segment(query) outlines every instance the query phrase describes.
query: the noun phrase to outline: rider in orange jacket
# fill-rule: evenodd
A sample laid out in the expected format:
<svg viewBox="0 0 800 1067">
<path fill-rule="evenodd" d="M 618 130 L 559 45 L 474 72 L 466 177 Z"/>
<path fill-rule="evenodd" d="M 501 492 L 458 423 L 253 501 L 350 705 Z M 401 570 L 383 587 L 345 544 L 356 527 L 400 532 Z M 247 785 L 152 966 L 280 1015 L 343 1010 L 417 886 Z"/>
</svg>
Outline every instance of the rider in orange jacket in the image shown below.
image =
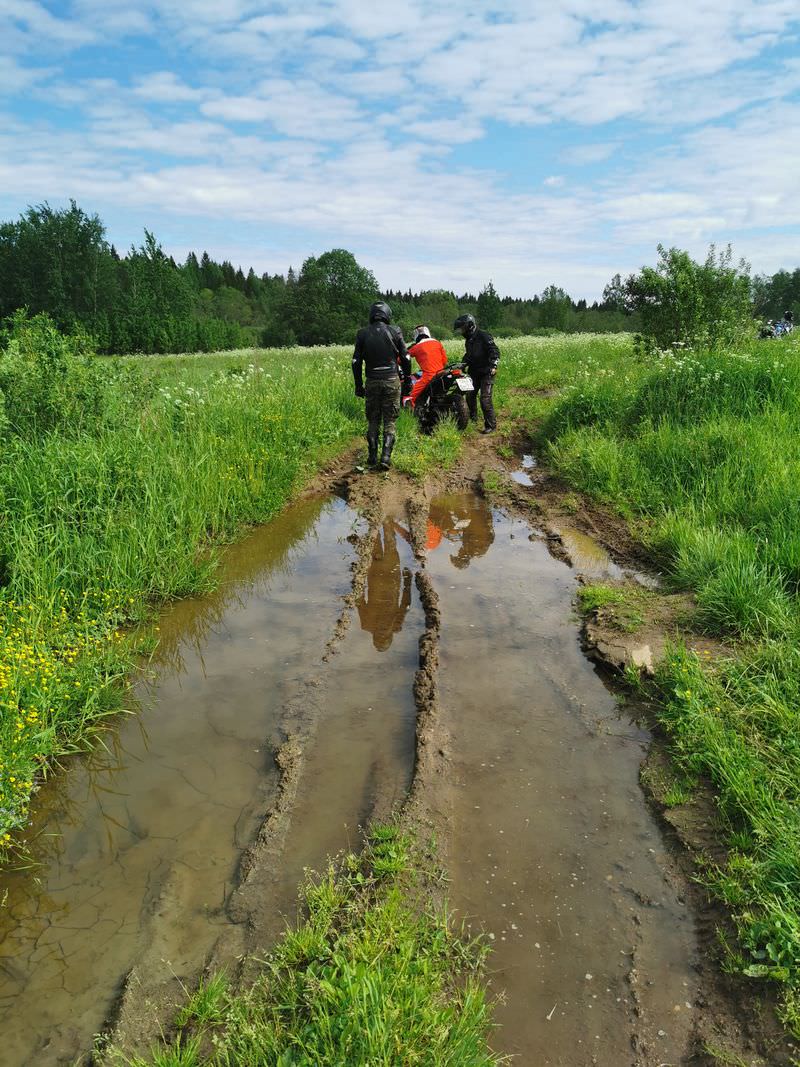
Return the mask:
<svg viewBox="0 0 800 1067">
<path fill-rule="evenodd" d="M 436 339 L 432 338 L 428 326 L 418 325 L 415 329 L 412 343 L 407 352 L 416 360 L 422 372 L 421 376 L 415 383 L 411 392 L 411 401 L 413 405 L 420 394 L 436 374 L 444 368 L 447 362 L 447 356 L 443 345 Z"/>
</svg>

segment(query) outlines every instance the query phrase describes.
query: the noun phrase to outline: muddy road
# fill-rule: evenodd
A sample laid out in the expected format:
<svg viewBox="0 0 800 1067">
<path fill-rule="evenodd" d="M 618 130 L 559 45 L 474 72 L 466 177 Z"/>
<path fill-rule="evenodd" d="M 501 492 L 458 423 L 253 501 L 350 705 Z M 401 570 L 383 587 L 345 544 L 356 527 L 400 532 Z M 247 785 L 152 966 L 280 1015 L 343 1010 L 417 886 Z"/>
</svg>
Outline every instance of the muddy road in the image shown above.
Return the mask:
<svg viewBox="0 0 800 1067">
<path fill-rule="evenodd" d="M 363 822 L 399 809 L 422 831 L 435 830 L 450 877 L 450 899 L 460 917 L 490 938 L 492 985 L 499 998 L 494 1046 L 521 1064 L 626 1067 L 697 1063 L 697 934 L 684 883 L 639 785 L 638 774 L 650 740 L 582 652 L 574 604 L 578 570 L 551 552 L 552 539 L 523 519 L 491 507 L 468 479 L 456 476 L 423 490 L 392 474 L 333 478 L 327 495 L 309 495 L 227 553 L 222 582 L 214 597 L 178 604 L 164 616 L 153 676 L 135 686 L 135 706 L 91 758 L 74 760 L 41 790 L 29 843 L 37 865 L 0 880 L 8 904 L 0 913 L 0 999 L 5 1065 L 90 1063 L 97 1035 L 107 1030 L 127 1050 L 145 1049 L 205 967 L 223 964 L 247 976 L 250 952 L 263 951 L 295 913 L 297 887 L 305 869 L 358 840 Z M 602 576 L 613 563 L 595 546 L 576 540 L 584 572 Z M 517 485 L 529 489 L 531 462 L 521 466 Z"/>
</svg>

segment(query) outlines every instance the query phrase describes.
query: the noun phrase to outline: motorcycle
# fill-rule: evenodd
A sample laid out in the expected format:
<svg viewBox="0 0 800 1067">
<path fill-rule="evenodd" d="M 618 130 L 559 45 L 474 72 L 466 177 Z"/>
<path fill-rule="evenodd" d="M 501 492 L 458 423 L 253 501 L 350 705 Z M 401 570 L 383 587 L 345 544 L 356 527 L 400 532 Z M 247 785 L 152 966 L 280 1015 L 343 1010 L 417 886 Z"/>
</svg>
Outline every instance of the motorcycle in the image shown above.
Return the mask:
<svg viewBox="0 0 800 1067">
<path fill-rule="evenodd" d="M 426 434 L 432 433 L 438 423 L 449 416 L 453 418 L 459 430 L 465 430 L 469 422 L 469 410 L 467 402 L 467 395 L 474 391 L 474 385 L 462 362 L 447 365 L 433 377 L 412 404 L 410 395 L 403 398 L 404 406 L 411 407 L 420 424 L 421 431 Z"/>
<path fill-rule="evenodd" d="M 759 339 L 778 339 L 785 338 L 791 335 L 794 330 L 794 326 L 793 322 L 784 320 L 767 321 L 759 332 Z"/>
</svg>

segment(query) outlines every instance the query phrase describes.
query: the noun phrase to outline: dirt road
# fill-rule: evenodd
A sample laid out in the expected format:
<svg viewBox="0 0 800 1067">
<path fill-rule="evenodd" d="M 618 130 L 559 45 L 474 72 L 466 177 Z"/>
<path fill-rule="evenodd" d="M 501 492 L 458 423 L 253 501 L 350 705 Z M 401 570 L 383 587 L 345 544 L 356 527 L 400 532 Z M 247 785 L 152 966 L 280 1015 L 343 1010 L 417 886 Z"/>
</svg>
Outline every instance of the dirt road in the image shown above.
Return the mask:
<svg viewBox="0 0 800 1067">
<path fill-rule="evenodd" d="M 74 762 L 43 791 L 31 843 L 40 868 L 5 879 L 10 904 L 0 919 L 3 1029 L 9 1064 L 67 1064 L 86 1054 L 104 1026 L 128 1049 L 145 1048 L 205 966 L 238 966 L 246 979 L 250 952 L 263 952 L 293 913 L 302 869 L 357 841 L 363 822 L 396 810 L 421 833 L 436 831 L 458 915 L 490 938 L 499 1027 L 493 1043 L 521 1064 L 620 1067 L 712 1063 L 701 1049 L 713 1037 L 749 1064 L 789 1062 L 778 1048 L 766 1060 L 721 991 L 712 989 L 701 959 L 704 922 L 682 865 L 638 783 L 651 738 L 584 653 L 574 603 L 578 579 L 568 539 L 525 513 L 525 498 L 494 508 L 480 491 L 481 468 L 500 462 L 483 441 L 456 472 L 421 487 L 401 477 L 333 470 L 305 498 L 229 553 L 220 590 L 213 598 L 180 604 L 165 616 L 155 678 L 137 687 L 141 715 L 122 720 L 107 753 Z M 575 532 L 572 551 L 584 572 L 628 571 Z M 513 486 L 535 503 L 537 483 L 523 467 Z"/>
</svg>

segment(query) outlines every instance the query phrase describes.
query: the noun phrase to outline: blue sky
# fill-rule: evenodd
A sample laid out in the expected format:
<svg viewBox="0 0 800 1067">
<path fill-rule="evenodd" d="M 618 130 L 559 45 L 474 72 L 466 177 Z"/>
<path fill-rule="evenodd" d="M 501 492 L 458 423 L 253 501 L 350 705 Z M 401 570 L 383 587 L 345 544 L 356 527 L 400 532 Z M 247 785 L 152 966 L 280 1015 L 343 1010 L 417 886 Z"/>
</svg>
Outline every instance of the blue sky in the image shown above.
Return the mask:
<svg viewBox="0 0 800 1067">
<path fill-rule="evenodd" d="M 611 275 L 654 261 L 656 243 L 677 244 L 701 256 L 711 242 L 729 243 L 760 272 L 800 265 L 800 8 L 796 0 L 633 0 L 479 3 L 310 0 L 302 5 L 228 0 L 77 0 L 58 3 L 0 0 L 0 218 L 13 218 L 30 203 L 76 201 L 103 217 L 110 239 L 124 249 L 150 228 L 177 258 L 194 249 L 274 272 L 332 247 L 349 247 L 386 287 L 479 289 L 490 277 L 502 293 L 528 296 L 554 281 L 576 296 L 597 297 Z"/>
</svg>

